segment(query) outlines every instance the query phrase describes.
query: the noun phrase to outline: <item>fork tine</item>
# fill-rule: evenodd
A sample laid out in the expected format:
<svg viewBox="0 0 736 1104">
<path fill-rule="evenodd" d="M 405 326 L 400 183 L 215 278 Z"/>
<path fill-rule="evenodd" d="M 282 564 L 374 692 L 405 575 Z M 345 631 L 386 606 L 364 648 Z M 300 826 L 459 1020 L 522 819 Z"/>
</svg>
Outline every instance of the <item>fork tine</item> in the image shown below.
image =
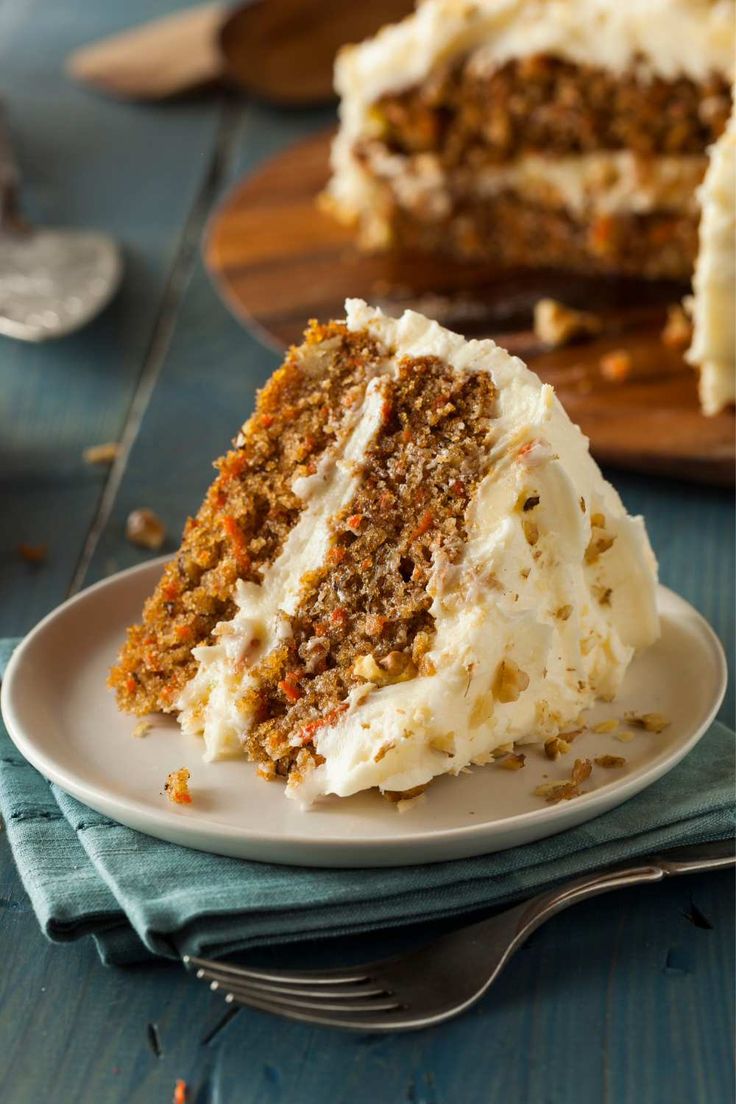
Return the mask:
<svg viewBox="0 0 736 1104">
<path fill-rule="evenodd" d="M 401 1009 L 382 1011 L 379 1015 L 362 1013 L 330 1012 L 296 1008 L 286 1005 L 279 1005 L 254 996 L 237 996 L 229 992 L 224 999 L 229 1004 L 240 1004 L 257 1010 L 300 1022 L 305 1022 L 352 1031 L 365 1032 L 392 1032 L 409 1029 L 418 1025 L 408 1017 L 405 1022 L 396 1012 L 404 1013 Z"/>
<path fill-rule="evenodd" d="M 375 983 L 369 982 L 352 985 L 341 985 L 333 987 L 325 985 L 315 987 L 301 986 L 286 986 L 279 983 L 264 982 L 260 979 L 253 979 L 224 974 L 218 971 L 199 968 L 195 975 L 199 980 L 209 981 L 211 990 L 244 986 L 249 989 L 260 991 L 264 996 L 269 994 L 279 997 L 310 997 L 340 1000 L 348 1000 L 360 997 L 381 996 L 387 995 L 387 990 Z"/>
<path fill-rule="evenodd" d="M 227 1002 L 240 1001 L 248 1004 L 253 1000 L 265 1001 L 276 1010 L 291 1009 L 295 1010 L 348 1013 L 375 1013 L 381 1011 L 391 1011 L 402 1007 L 395 997 L 381 994 L 377 997 L 334 1000 L 326 994 L 314 998 L 268 993 L 242 984 L 237 986 L 221 987 Z"/>
<path fill-rule="evenodd" d="M 188 969 L 195 969 L 199 975 L 200 970 L 215 973 L 223 978 L 244 979 L 299 987 L 305 985 L 339 985 L 371 981 L 367 971 L 360 968 L 317 971 L 271 971 L 222 963 L 193 956 L 185 955 L 182 960 Z"/>
</svg>

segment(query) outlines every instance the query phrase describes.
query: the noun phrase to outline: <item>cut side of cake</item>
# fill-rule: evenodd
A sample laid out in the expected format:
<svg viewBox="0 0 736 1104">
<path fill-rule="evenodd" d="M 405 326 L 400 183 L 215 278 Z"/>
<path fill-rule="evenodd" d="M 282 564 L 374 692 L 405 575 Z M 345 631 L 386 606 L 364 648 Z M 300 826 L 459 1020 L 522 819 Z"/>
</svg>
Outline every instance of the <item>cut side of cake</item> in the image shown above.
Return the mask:
<svg viewBox="0 0 736 1104">
<path fill-rule="evenodd" d="M 338 59 L 335 82 L 341 98 L 341 126 L 333 148 L 333 175 L 326 194 L 327 205 L 341 220 L 356 226 L 361 243 L 368 249 L 431 252 L 519 267 L 556 267 L 584 272 L 689 279 L 697 255 L 699 211 L 695 193 L 707 167 L 707 149 L 722 135 L 732 108 L 734 65 L 734 0 L 424 0 L 413 15 L 357 46 L 344 48 Z"/>
<path fill-rule="evenodd" d="M 375 787 L 390 795 L 416 792 L 438 775 L 458 773 L 520 743 L 542 742 L 574 728 L 595 699 L 615 696 L 635 651 L 657 639 L 656 567 L 642 519 L 631 517 L 588 453 L 587 441 L 566 415 L 550 387 L 491 341 L 467 341 L 414 311 L 394 320 L 359 300 L 348 300 L 345 321 L 312 326 L 259 396 L 255 411 L 224 458 L 199 514 L 188 522 L 180 550 L 145 607 L 142 623 L 132 628 L 110 680 L 125 711 L 175 711 L 185 732 L 202 735 L 207 759 L 243 754 L 258 763 L 261 776 L 287 780 L 287 793 L 307 804 L 327 793 L 344 796 Z"/>
</svg>

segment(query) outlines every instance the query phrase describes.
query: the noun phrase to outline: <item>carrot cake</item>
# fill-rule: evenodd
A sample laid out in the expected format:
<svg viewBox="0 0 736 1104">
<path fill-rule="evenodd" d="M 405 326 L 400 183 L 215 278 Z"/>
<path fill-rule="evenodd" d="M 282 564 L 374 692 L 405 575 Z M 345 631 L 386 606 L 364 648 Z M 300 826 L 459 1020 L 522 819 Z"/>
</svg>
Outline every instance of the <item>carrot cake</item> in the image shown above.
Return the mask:
<svg viewBox="0 0 736 1104">
<path fill-rule="evenodd" d="M 633 654 L 657 638 L 656 565 L 641 518 L 631 518 L 589 454 L 587 440 L 568 418 L 550 387 L 490 340 L 468 341 L 411 310 L 396 320 L 356 299 L 347 301 L 346 320 L 311 326 L 258 397 L 256 409 L 223 459 L 199 513 L 187 522 L 181 547 L 146 604 L 141 623 L 132 627 L 110 680 L 122 709 L 139 714 L 160 710 L 176 713 L 184 731 L 202 735 L 207 759 L 246 754 L 265 778 L 283 778 L 287 793 L 307 804 L 325 793 L 346 796 L 373 787 L 389 794 L 414 793 L 436 776 L 486 762 L 514 744 L 546 741 L 571 728 L 594 700 L 615 695 Z"/>
<path fill-rule="evenodd" d="M 367 250 L 443 254 L 499 267 L 550 267 L 587 273 L 690 280 L 699 249 L 707 251 L 698 264 L 694 343 L 689 360 L 702 371 L 701 397 L 705 413 L 716 413 L 734 399 L 733 312 L 719 322 L 724 289 L 732 295 L 734 287 L 722 274 L 733 270 L 734 243 L 711 245 L 727 210 L 733 219 L 736 192 L 726 194 L 723 165 L 734 142 L 719 143 L 733 110 L 736 12 L 733 0 L 424 0 L 412 16 L 341 52 L 335 70 L 342 122 L 332 152 L 332 177 L 322 200 L 335 217 L 356 228 L 359 243 Z M 709 184 L 699 191 L 712 152 L 718 163 L 712 172 L 722 180 L 718 198 Z M 701 209 L 705 226 L 698 238 Z"/>
</svg>

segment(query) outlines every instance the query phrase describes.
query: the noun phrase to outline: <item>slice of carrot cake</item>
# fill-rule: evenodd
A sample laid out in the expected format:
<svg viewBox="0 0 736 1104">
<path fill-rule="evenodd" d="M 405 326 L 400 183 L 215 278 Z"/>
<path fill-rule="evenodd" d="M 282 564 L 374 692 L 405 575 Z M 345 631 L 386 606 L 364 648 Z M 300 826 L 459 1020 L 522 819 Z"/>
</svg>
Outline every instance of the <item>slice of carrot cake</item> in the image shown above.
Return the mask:
<svg viewBox="0 0 736 1104">
<path fill-rule="evenodd" d="M 732 108 L 735 12 L 733 0 L 423 0 L 414 14 L 358 46 L 344 48 L 337 61 L 336 83 L 341 99 L 341 125 L 333 150 L 333 173 L 326 202 L 341 220 L 355 224 L 364 247 L 442 253 L 498 264 L 689 279 L 698 248 L 696 190 L 706 170 L 708 147 L 722 134 Z"/>
<path fill-rule="evenodd" d="M 287 779 L 287 792 L 307 803 L 322 794 L 348 795 L 367 788 L 404 793 L 426 785 L 433 777 L 487 761 L 501 746 L 549 739 L 576 724 L 582 710 L 615 694 L 635 650 L 652 642 L 658 634 L 655 563 L 641 518 L 631 518 L 589 455 L 587 441 L 566 415 L 550 387 L 490 340 L 468 341 L 410 310 L 397 321 L 357 300 L 348 300 L 346 321 L 310 325 L 303 346 L 291 349 L 226 456 L 197 516 L 187 521 L 182 546 L 144 608 L 142 623 L 132 627 L 111 680 L 123 710 L 176 712 L 185 732 L 202 734 L 208 759 L 243 753 L 260 764 L 259 774 Z"/>
</svg>

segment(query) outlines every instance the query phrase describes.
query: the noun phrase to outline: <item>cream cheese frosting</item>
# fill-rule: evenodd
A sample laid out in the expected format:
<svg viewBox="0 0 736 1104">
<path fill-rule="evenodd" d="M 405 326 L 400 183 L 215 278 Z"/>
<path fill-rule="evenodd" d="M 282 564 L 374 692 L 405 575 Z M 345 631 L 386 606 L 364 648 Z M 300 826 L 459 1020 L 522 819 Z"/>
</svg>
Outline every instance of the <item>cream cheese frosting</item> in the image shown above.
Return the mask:
<svg viewBox="0 0 736 1104">
<path fill-rule="evenodd" d="M 315 749 L 323 761 L 286 790 L 305 805 L 326 794 L 345 796 L 370 787 L 401 792 L 488 760 L 499 746 L 514 742 L 540 741 L 571 727 L 596 698 L 614 696 L 635 651 L 657 638 L 656 565 L 641 518 L 629 517 L 617 493 L 604 479 L 589 454 L 587 440 L 569 420 L 551 388 L 490 340 L 468 341 L 410 310 L 397 320 L 357 300 L 347 300 L 347 328 L 370 333 L 387 352 L 339 443 L 315 475 L 294 485 L 305 506 L 278 559 L 265 572 L 261 584 L 239 583 L 236 598 L 238 613 L 217 629 L 218 643 L 194 650 L 200 666 L 178 702 L 184 730 L 203 734 L 209 759 L 235 753 L 252 720 L 240 703 L 253 664 L 289 634 L 289 617 L 297 608 L 302 577 L 324 559 L 332 538 L 330 518 L 348 503 L 361 474 L 361 459 L 379 427 L 382 381 L 395 375 L 402 357 L 440 356 L 458 371 L 490 372 L 498 392 L 493 447 L 487 473 L 467 507 L 467 540 L 459 559 L 452 564 L 436 553 L 429 585 L 435 630 L 426 673 L 393 685 L 376 685 L 366 676 L 350 693 L 345 710 L 314 733 Z M 360 661 L 353 671 L 363 678 Z"/>
<path fill-rule="evenodd" d="M 487 71 L 512 59 L 545 52 L 575 63 L 599 66 L 620 73 L 634 64 L 643 65 L 649 73 L 669 80 L 683 75 L 699 81 L 714 73 L 734 78 L 734 6 L 731 0 L 520 0 L 424 0 L 413 15 L 399 23 L 382 28 L 371 40 L 342 49 L 336 65 L 336 89 L 345 102 L 348 125 L 352 109 L 372 103 L 383 95 L 421 83 L 438 63 L 478 49 L 477 64 Z"/>
<path fill-rule="evenodd" d="M 693 324 L 693 340 L 686 359 L 700 370 L 699 390 L 702 409 L 708 415 L 715 415 L 736 399 L 736 113 L 734 113 L 725 132 L 711 150 L 711 161 L 698 195 L 701 208 L 699 251 L 694 275 L 691 308 Z"/>
<path fill-rule="evenodd" d="M 391 152 L 378 142 L 367 144 L 363 156 L 366 169 L 358 162 L 337 187 L 344 202 L 365 211 L 373 207 L 380 214 L 380 186 L 387 183 L 399 205 L 414 211 L 427 220 L 444 218 L 450 213 L 455 195 L 485 197 L 510 192 L 542 207 L 566 209 L 579 218 L 592 215 L 647 214 L 654 211 L 697 212 L 696 190 L 703 178 L 708 160 L 703 156 L 642 157 L 628 150 L 602 151 L 557 157 L 528 153 L 509 163 L 469 171 L 459 168 L 449 177 L 445 175 L 436 154 L 426 152 L 410 155 Z"/>
</svg>

